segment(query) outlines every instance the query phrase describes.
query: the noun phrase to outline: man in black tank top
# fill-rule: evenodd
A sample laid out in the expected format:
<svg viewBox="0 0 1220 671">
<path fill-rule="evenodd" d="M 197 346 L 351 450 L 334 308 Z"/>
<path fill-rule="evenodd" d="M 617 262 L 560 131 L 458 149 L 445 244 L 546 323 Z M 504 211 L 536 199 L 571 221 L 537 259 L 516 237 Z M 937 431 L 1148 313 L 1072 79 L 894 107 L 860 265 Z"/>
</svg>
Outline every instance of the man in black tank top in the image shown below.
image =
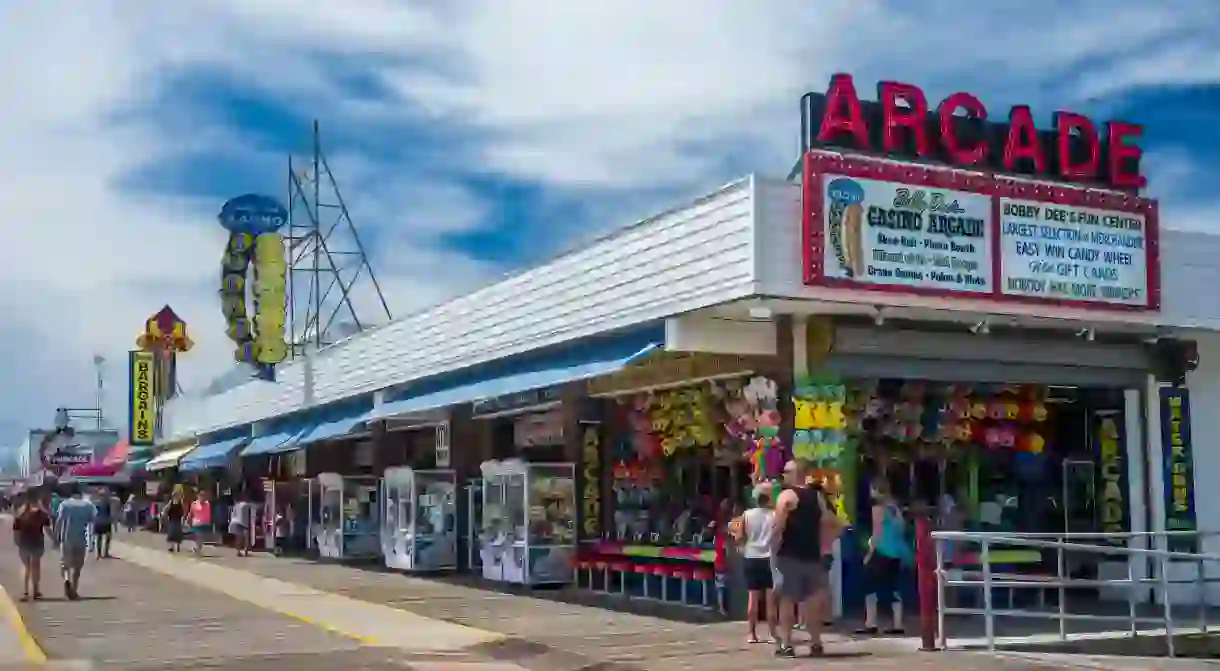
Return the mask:
<svg viewBox="0 0 1220 671">
<path fill-rule="evenodd" d="M 788 461 L 784 468 L 785 489 L 777 500 L 772 554 L 774 587 L 781 601 L 779 629 L 780 639 L 777 643 L 776 656 L 793 657 L 792 633 L 796 618 L 796 606 L 804 609 L 805 620 L 811 639 L 811 656 L 822 655 L 821 631 L 826 613 L 828 572 L 822 559 L 821 537 L 823 515 L 830 514 L 823 495 L 819 489 L 806 485 L 809 466 L 806 461 Z"/>
</svg>

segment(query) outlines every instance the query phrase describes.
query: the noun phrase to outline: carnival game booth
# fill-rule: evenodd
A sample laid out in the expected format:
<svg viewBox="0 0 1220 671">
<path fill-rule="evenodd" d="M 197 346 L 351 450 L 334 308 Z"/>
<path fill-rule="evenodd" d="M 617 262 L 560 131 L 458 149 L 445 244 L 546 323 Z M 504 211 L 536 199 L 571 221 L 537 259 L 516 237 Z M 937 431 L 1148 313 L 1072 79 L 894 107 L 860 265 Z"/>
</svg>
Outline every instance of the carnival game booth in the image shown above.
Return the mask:
<svg viewBox="0 0 1220 671">
<path fill-rule="evenodd" d="M 228 521 L 234 489 L 243 486 L 241 464 L 238 454 L 250 441 L 249 426 L 235 429 L 200 438 L 199 445 L 181 459 L 178 465 L 178 476 L 181 484 L 188 485 L 191 491 L 196 493 L 207 491 L 212 501 L 212 524 L 211 541 L 222 545 L 227 535 Z"/>
<path fill-rule="evenodd" d="M 817 375 L 802 379 L 794 391 L 795 425 L 794 452 L 817 463 L 818 473 L 830 490 L 841 493 L 843 517 L 859 522 L 842 545 L 844 604 L 848 609 L 858 605 L 862 588 L 859 566 L 869 529 L 869 490 L 874 481 L 884 482 L 911 518 L 927 512 L 942 529 L 1016 533 L 1123 532 L 1131 528 L 1126 478 L 1131 454 L 1138 454 L 1142 397 L 1136 385 L 1152 366 L 1146 349 L 1138 343 L 1090 343 L 1070 335 L 1053 338 L 998 327 L 984 339 L 967 333 L 922 334 L 894 323 L 889 330 L 859 326 L 839 327 L 838 350 L 819 364 Z M 1055 574 L 1054 558 L 1028 548 L 994 548 L 987 559 L 993 571 L 1034 576 Z M 949 568 L 965 571 L 982 570 L 979 548 L 960 543 L 945 554 Z M 1074 576 L 1095 578 L 1127 568 L 1076 559 L 1068 569 Z M 1061 356 L 1062 365 L 1042 367 L 1033 362 Z M 913 574 L 905 599 L 915 601 Z"/>
<path fill-rule="evenodd" d="M 256 427 L 257 434 L 238 453 L 242 463 L 242 473 L 245 480 L 258 480 L 259 486 L 247 492 L 255 510 L 249 531 L 249 547 L 277 550 L 277 529 L 282 528 L 287 515 L 285 509 L 289 504 L 291 489 L 281 485 L 285 469 L 280 457 L 291 453 L 297 449 L 297 440 L 309 428 L 300 417 L 294 417 L 271 426 Z M 286 545 L 289 536 L 285 531 L 283 537 Z"/>
<path fill-rule="evenodd" d="M 765 374 L 778 368 L 775 356 L 744 357 L 696 353 L 657 352 L 616 373 L 588 381 L 584 392 L 603 403 L 603 423 L 597 427 L 585 427 L 584 444 L 600 447 L 597 468 L 605 488 L 601 537 L 577 566 L 589 588 L 629 596 L 715 610 L 736 610 L 729 599 L 744 595 L 728 581 L 729 551 L 724 541 L 729 520 L 749 505 L 748 494 L 753 484 L 779 478 L 788 450 L 781 434 L 784 421 L 777 382 Z"/>
<path fill-rule="evenodd" d="M 309 452 L 314 445 L 314 461 L 326 466 L 327 444 L 370 437 L 364 429 L 365 419 L 371 408 L 371 402 L 365 398 L 313 412 L 300 420 L 305 426 L 298 431 L 287 429 L 276 433 L 252 452 L 254 442 L 243 451 L 243 456 L 263 457 L 266 476 L 262 483 L 263 497 L 260 531 L 263 547 L 279 552 L 305 552 L 315 549 L 316 532 L 321 528 L 321 495 L 317 481 L 309 472 Z M 344 460 L 331 460 L 333 467 Z"/>
<path fill-rule="evenodd" d="M 662 345 L 665 331 L 653 326 L 610 334 L 505 360 L 410 386 L 375 411 L 374 418 L 399 417 L 418 426 L 430 425 L 426 415 L 448 408 L 469 405 L 475 426 L 471 444 L 447 445 L 448 438 L 434 443 L 437 469 L 448 465 L 451 450 L 473 450 L 495 461 L 517 458 L 526 463 L 545 463 L 550 471 L 523 467 L 508 487 L 498 475 L 489 480 L 484 473 L 461 472 L 476 482 L 466 488 L 466 540 L 471 566 L 481 566 L 485 577 L 492 580 L 530 584 L 557 584 L 571 582 L 580 513 L 575 504 L 575 466 L 581 452 L 575 430 L 565 433 L 560 390 L 563 385 L 614 372 Z M 504 557 L 503 544 L 508 537 L 516 551 L 511 570 L 502 571 L 503 561 L 487 562 L 488 556 Z M 526 512 L 542 516 L 532 521 L 536 537 L 529 563 L 526 559 Z M 529 478 L 537 505 L 524 506 Z M 494 483 L 492 517 L 486 502 L 489 482 Z M 549 486 L 565 495 L 543 495 L 543 489 Z"/>
</svg>

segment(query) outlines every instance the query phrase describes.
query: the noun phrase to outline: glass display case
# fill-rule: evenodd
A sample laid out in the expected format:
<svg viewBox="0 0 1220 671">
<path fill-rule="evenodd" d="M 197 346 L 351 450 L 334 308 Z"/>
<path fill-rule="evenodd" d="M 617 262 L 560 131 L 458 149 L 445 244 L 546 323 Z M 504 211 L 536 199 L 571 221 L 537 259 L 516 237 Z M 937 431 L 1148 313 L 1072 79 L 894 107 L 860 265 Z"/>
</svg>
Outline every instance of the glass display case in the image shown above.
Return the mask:
<svg viewBox="0 0 1220 671">
<path fill-rule="evenodd" d="M 491 580 L 530 585 L 571 583 L 573 573 L 571 563 L 576 550 L 575 477 L 574 465 L 569 463 L 527 463 L 515 460 L 485 462 L 481 467 L 483 478 L 482 530 L 479 539 L 483 576 Z"/>
<path fill-rule="evenodd" d="M 320 523 L 316 531 L 316 541 L 319 555 L 323 558 L 336 559 L 373 558 L 381 555 L 378 520 L 379 510 L 377 499 L 380 487 L 378 478 L 363 476 L 347 477 L 332 473 L 324 473 L 317 477 L 320 508 Z"/>
<path fill-rule="evenodd" d="M 428 571 L 455 569 L 457 564 L 456 496 L 457 478 L 453 470 L 416 470 L 406 467 L 388 468 L 382 480 L 381 546 L 386 566 L 393 569 Z"/>
</svg>

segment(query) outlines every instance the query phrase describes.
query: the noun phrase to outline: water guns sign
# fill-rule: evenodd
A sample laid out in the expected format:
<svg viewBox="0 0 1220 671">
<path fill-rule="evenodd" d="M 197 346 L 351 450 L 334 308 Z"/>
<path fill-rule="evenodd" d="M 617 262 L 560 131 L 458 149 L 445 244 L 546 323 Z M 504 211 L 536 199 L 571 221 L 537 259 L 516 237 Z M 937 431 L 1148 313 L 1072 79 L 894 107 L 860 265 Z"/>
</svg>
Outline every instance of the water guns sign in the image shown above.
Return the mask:
<svg viewBox="0 0 1220 671">
<path fill-rule="evenodd" d="M 279 231 L 288 220 L 288 211 L 275 199 L 265 195 L 247 194 L 229 200 L 221 207 L 219 222 L 230 233 L 223 258 L 221 296 L 222 308 L 227 324 L 226 334 L 235 344 L 235 360 L 257 366 L 264 378 L 273 379 L 275 365 L 287 358 L 288 346 L 285 340 L 286 286 L 287 264 L 283 238 Z M 253 302 L 253 311 L 247 310 L 248 296 Z"/>
</svg>

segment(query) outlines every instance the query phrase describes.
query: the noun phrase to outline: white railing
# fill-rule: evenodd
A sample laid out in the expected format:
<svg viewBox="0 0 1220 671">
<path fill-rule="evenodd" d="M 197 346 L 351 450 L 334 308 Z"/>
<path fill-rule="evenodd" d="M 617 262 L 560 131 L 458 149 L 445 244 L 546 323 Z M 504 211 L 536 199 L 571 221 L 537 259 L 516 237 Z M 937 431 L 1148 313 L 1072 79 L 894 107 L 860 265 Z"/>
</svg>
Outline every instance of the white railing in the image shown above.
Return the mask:
<svg viewBox="0 0 1220 671">
<path fill-rule="evenodd" d="M 1132 547 L 1132 541 L 1140 541 L 1139 545 L 1168 545 L 1156 541 L 1160 539 L 1194 538 L 1200 547 L 1205 534 L 1198 532 L 1076 533 L 1026 534 L 977 532 L 937 531 L 931 534 L 934 544 L 937 617 L 937 648 L 944 650 L 947 644 L 946 615 L 983 616 L 986 645 L 990 651 L 996 648 L 995 622 L 997 617 L 1056 620 L 1060 642 L 1069 641 L 1068 621 L 1084 621 L 1125 623 L 1132 638 L 1141 633 L 1140 625 L 1155 625 L 1163 631 L 1169 656 L 1175 656 L 1175 625 L 1179 634 L 1186 628 L 1175 622 L 1170 587 L 1176 584 L 1195 584 L 1197 591 L 1198 622 L 1190 631 L 1208 632 L 1208 612 L 1207 583 L 1220 582 L 1220 570 L 1215 571 L 1216 579 L 1207 577 L 1207 565 L 1220 566 L 1220 555 L 1173 551 L 1146 547 Z M 993 552 L 1004 548 L 1025 548 L 1055 551 L 1056 568 L 1054 576 L 994 571 L 992 563 Z M 1069 588 L 1098 588 L 1125 592 L 1128 609 L 1125 615 L 1068 612 L 1068 592 Z M 1113 579 L 1072 578 L 1068 569 L 1069 555 L 1085 555 L 1103 560 L 1107 557 L 1126 564 L 1126 577 Z M 979 547 L 977 570 L 954 569 L 946 566 L 947 543 L 968 543 Z M 951 607 L 946 600 L 949 590 L 962 588 L 982 591 L 982 608 Z M 1159 594 L 1160 611 L 1157 615 L 1139 614 L 1140 590 L 1152 590 Z M 1038 590 L 1040 607 L 1034 609 L 1014 608 L 1014 590 Z M 1175 564 L 1194 565 L 1196 573 L 1192 580 L 1172 580 L 1170 566 Z M 996 589 L 1009 591 L 1009 608 L 997 608 L 993 600 Z M 1057 609 L 1049 610 L 1043 607 L 1047 591 L 1057 593 Z M 1136 566 L 1142 557 L 1153 570 L 1147 577 Z"/>
</svg>

